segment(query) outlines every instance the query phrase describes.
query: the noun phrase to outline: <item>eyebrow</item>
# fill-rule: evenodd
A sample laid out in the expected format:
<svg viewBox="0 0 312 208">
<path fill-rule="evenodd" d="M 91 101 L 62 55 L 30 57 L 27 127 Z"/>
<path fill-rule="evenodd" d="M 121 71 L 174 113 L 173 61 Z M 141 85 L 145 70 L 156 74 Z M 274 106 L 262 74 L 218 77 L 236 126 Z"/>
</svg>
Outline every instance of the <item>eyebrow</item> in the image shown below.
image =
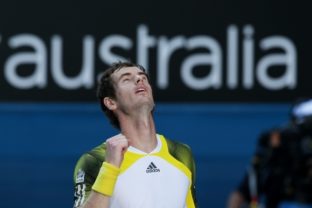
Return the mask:
<svg viewBox="0 0 312 208">
<path fill-rule="evenodd" d="M 118 79 L 119 82 L 123 77 L 130 76 L 131 76 L 131 73 L 130 72 L 126 72 L 122 74 Z M 143 71 L 139 71 L 137 74 L 146 76 L 147 78 L 147 73 L 146 73 Z"/>
<path fill-rule="evenodd" d="M 139 71 L 138 75 L 139 73 L 139 75 L 143 75 L 147 77 L 148 77 L 147 73 L 143 71 Z"/>
<path fill-rule="evenodd" d="M 123 77 L 128 76 L 130 76 L 132 74 L 128 72 L 124 73 L 118 78 L 118 81 L 120 81 Z"/>
</svg>

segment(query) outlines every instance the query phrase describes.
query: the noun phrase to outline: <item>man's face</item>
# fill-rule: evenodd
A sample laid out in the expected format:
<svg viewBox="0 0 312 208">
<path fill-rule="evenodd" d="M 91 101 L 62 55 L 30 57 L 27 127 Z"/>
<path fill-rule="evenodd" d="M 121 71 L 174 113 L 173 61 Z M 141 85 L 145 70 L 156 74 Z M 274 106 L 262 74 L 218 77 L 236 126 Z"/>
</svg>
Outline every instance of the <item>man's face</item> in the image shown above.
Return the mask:
<svg viewBox="0 0 312 208">
<path fill-rule="evenodd" d="M 152 90 L 147 77 L 146 73 L 140 69 L 136 67 L 125 67 L 115 71 L 111 76 L 112 77 L 116 93 L 116 99 L 119 109 L 124 110 L 130 109 L 140 108 L 144 106 L 151 110 L 154 108 L 154 102 L 153 97 Z"/>
</svg>

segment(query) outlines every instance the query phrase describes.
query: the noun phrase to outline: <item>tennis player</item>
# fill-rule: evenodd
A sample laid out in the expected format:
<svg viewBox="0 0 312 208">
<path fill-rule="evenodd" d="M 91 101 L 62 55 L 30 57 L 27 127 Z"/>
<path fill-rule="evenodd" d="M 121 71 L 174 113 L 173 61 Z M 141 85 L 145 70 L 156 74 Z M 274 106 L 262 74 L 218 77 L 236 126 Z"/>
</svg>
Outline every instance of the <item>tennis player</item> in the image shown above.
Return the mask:
<svg viewBox="0 0 312 208">
<path fill-rule="evenodd" d="M 146 71 L 142 66 L 127 62 L 117 62 L 106 70 L 100 78 L 97 94 L 102 108 L 112 124 L 121 132 L 109 138 L 103 143 L 90 151 L 82 155 L 76 165 L 74 173 L 75 195 L 74 207 L 93 208 L 191 208 L 196 207 L 195 198 L 195 166 L 191 151 L 187 145 L 167 139 L 162 135 L 156 133 L 153 115 L 153 110 L 155 105 L 152 91 Z"/>
</svg>

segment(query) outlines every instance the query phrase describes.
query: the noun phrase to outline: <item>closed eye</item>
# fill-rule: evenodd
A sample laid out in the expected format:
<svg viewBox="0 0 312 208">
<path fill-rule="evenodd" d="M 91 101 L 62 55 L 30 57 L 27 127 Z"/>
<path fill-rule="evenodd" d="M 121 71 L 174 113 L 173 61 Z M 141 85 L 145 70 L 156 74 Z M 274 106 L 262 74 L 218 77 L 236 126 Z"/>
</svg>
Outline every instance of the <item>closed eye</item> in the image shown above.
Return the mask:
<svg viewBox="0 0 312 208">
<path fill-rule="evenodd" d="M 147 74 L 145 72 L 141 72 L 138 74 L 140 74 L 143 80 L 148 80 Z"/>
</svg>

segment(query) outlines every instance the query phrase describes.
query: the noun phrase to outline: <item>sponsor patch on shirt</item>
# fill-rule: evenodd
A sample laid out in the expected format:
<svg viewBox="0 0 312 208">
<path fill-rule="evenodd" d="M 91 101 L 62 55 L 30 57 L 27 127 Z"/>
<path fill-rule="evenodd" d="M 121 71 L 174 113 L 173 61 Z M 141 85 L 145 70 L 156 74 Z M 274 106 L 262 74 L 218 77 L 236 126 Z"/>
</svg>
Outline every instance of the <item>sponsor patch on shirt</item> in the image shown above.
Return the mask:
<svg viewBox="0 0 312 208">
<path fill-rule="evenodd" d="M 80 183 L 84 182 L 85 176 L 85 172 L 83 170 L 79 169 L 79 170 L 76 177 L 76 183 Z"/>
<path fill-rule="evenodd" d="M 147 166 L 146 173 L 151 173 L 160 172 L 160 169 L 158 168 L 157 167 L 152 161 L 148 167 Z"/>
</svg>

